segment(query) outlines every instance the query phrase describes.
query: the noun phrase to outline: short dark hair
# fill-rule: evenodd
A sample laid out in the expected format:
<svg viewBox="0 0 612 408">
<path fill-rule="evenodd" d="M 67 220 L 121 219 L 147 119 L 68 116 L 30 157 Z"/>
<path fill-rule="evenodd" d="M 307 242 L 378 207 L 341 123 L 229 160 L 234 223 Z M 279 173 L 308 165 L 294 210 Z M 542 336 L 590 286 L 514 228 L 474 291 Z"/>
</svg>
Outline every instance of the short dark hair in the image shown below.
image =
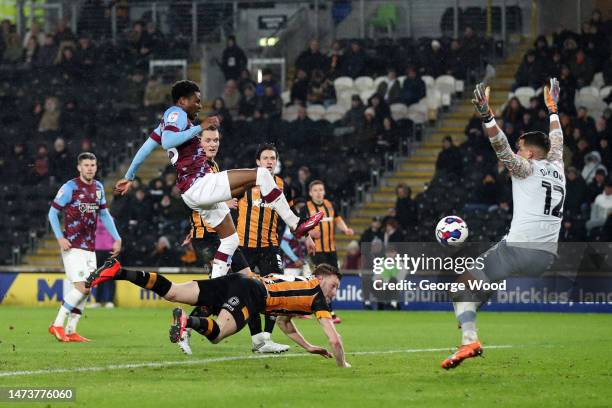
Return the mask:
<svg viewBox="0 0 612 408">
<path fill-rule="evenodd" d="M 321 180 L 320 180 L 316 179 L 318 180 L 313 180 L 313 181 L 309 183 L 309 190 L 310 190 L 316 185 L 323 185 L 324 187 L 324 182 Z"/>
<path fill-rule="evenodd" d="M 171 91 L 174 104 L 177 103 L 180 98 L 185 97 L 189 97 L 196 92 L 200 92 L 200 88 L 195 82 L 188 80 L 182 80 L 174 83 Z"/>
<path fill-rule="evenodd" d="M 548 135 L 540 131 L 530 131 L 532 132 L 527 132 L 520 136 L 518 140 L 522 140 L 526 146 L 533 146 L 543 150 L 544 154 L 548 154 L 550 147 L 550 141 Z"/>
<path fill-rule="evenodd" d="M 278 158 L 278 151 L 275 145 L 270 143 L 259 144 L 256 154 L 256 160 L 260 160 L 263 151 L 270 150 L 275 152 L 277 160 Z"/>
<path fill-rule="evenodd" d="M 337 267 L 331 265 L 329 264 L 323 263 L 316 266 L 313 272 L 314 277 L 315 276 L 320 275 L 325 276 L 329 276 L 333 275 L 337 276 L 340 281 L 342 279 L 342 275 Z"/>
<path fill-rule="evenodd" d="M 84 160 L 97 160 L 96 156 L 93 153 L 89 152 L 84 152 L 79 154 L 77 160 L 79 164 Z"/>
</svg>

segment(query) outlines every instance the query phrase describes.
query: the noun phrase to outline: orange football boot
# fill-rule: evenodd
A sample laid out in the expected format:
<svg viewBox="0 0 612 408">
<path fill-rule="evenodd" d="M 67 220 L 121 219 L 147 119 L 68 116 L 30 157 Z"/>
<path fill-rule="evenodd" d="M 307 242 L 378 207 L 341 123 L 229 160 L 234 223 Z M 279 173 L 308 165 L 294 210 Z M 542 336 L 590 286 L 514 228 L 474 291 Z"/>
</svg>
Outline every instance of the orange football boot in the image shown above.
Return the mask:
<svg viewBox="0 0 612 408">
<path fill-rule="evenodd" d="M 72 334 L 67 334 L 66 336 L 70 342 L 90 342 L 91 340 L 82 336 L 77 333 L 70 333 Z"/>
<path fill-rule="evenodd" d="M 101 267 L 97 269 L 93 272 L 87 277 L 85 285 L 87 288 L 91 288 L 95 287 L 99 284 L 106 281 L 113 280 L 118 272 L 121 270 L 121 265 L 116 258 L 108 258 Z"/>
<path fill-rule="evenodd" d="M 48 332 L 54 336 L 58 341 L 63 342 L 68 342 L 70 341 L 66 335 L 62 326 L 55 326 L 51 325 L 48 330 Z"/>
<path fill-rule="evenodd" d="M 462 346 L 454 353 L 445 359 L 442 363 L 440 367 L 447 370 L 450 369 L 455 368 L 461 364 L 465 359 L 482 356 L 483 350 L 480 341 L 476 341 Z"/>
</svg>

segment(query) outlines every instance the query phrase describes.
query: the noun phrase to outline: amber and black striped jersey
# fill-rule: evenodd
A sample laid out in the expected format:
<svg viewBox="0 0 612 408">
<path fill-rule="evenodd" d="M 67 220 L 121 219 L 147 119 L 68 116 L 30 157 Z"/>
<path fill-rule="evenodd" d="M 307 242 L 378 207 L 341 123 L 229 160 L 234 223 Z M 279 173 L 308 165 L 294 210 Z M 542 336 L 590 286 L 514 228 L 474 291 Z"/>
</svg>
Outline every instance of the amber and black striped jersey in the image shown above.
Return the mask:
<svg viewBox="0 0 612 408">
<path fill-rule="evenodd" d="M 190 219 L 191 229 L 191 233 L 192 239 L 201 239 L 205 238 L 209 234 L 216 234 L 215 230 L 209 226 L 199 212 L 194 210 L 191 215 Z M 220 171 L 218 164 L 213 160 L 208 160 L 208 164 L 212 170 L 212 172 L 216 173 Z"/>
<path fill-rule="evenodd" d="M 276 315 L 305 315 L 314 314 L 318 318 L 331 318 L 331 309 L 326 300 L 319 284 L 319 280 L 313 276 L 307 277 L 271 274 L 264 277 L 254 276 L 252 277 L 262 282 L 266 289 L 267 293 L 265 310 L 265 314 Z"/>
<path fill-rule="evenodd" d="M 271 206 L 262 200 L 260 189 L 256 186 L 246 191 L 244 196 L 238 201 L 238 226 L 237 230 L 241 247 L 252 248 L 274 247 L 279 246 L 278 229 L 278 223 L 279 215 Z M 283 180 L 279 177 L 275 175 L 275 180 L 279 189 L 283 190 Z"/>
<path fill-rule="evenodd" d="M 336 252 L 335 239 L 335 224 L 341 217 L 336 209 L 336 206 L 325 198 L 320 205 L 311 200 L 310 199 L 302 210 L 302 217 L 307 218 L 321 211 L 325 214 L 320 223 L 315 229 L 320 230 L 320 237 L 315 239 L 315 253 L 326 252 Z"/>
</svg>

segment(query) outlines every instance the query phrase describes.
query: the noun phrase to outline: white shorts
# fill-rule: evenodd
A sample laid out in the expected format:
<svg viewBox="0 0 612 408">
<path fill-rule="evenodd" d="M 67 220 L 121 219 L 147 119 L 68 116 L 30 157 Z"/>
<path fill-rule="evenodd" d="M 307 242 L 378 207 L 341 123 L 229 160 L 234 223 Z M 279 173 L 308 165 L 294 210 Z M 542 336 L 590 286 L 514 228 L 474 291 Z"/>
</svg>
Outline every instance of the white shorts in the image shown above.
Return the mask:
<svg viewBox="0 0 612 408">
<path fill-rule="evenodd" d="M 72 283 L 85 281 L 89 274 L 96 269 L 96 256 L 95 252 L 76 248 L 72 248 L 67 251 L 62 251 L 62 257 L 67 278 Z"/>
<path fill-rule="evenodd" d="M 185 204 L 192 209 L 200 212 L 207 224 L 214 228 L 230 213 L 229 207 L 224 202 L 232 198 L 227 171 L 216 173 L 210 173 L 196 180 L 194 184 L 182 195 Z"/>
</svg>

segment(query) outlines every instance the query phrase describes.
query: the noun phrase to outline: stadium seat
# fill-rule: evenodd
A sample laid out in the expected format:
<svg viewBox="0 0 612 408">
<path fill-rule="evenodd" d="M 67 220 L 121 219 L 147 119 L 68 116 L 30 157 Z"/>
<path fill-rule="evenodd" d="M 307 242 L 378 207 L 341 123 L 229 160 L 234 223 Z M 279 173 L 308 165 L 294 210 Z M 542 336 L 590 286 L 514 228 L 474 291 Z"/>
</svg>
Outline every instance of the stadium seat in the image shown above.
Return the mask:
<svg viewBox="0 0 612 408">
<path fill-rule="evenodd" d="M 462 80 L 456 80 L 455 83 L 455 92 L 457 93 L 461 93 L 464 91 L 465 87 L 464 81 Z"/>
<path fill-rule="evenodd" d="M 403 76 L 399 76 L 398 79 L 401 87 L 402 85 L 403 87 L 403 84 L 406 78 L 406 75 L 401 75 Z"/>
<path fill-rule="evenodd" d="M 311 120 L 316 121 L 322 120 L 325 115 L 325 109 L 323 105 L 311 105 L 307 107 L 307 115 Z"/>
<path fill-rule="evenodd" d="M 427 88 L 433 88 L 435 84 L 435 80 L 432 76 L 424 75 L 420 77 L 424 82 L 425 83 Z"/>
<path fill-rule="evenodd" d="M 600 97 L 602 100 L 605 99 L 609 95 L 612 90 L 612 86 L 606 86 L 602 88 L 601 88 L 599 92 Z"/>
<path fill-rule="evenodd" d="M 346 112 L 347 111 L 342 105 L 338 104 L 333 104 L 335 105 L 331 105 L 326 108 L 326 114 L 328 113 L 332 113 L 341 115 L 343 116 Z"/>
<path fill-rule="evenodd" d="M 343 114 L 341 114 L 336 111 L 326 111 L 324 116 L 323 119 L 324 119 L 333 124 L 333 123 L 337 122 L 343 118 Z"/>
<path fill-rule="evenodd" d="M 536 95 L 536 93 L 534 89 L 530 87 L 520 87 L 515 90 L 514 95 L 519 101 L 522 106 L 525 107 L 529 107 L 529 100 Z"/>
<path fill-rule="evenodd" d="M 283 91 L 281 95 L 282 101 L 283 101 L 283 105 L 286 105 L 290 103 L 290 92 L 288 89 L 287 91 Z"/>
<path fill-rule="evenodd" d="M 405 104 L 401 103 L 395 103 L 390 106 L 391 114 L 393 120 L 397 121 L 408 118 L 408 108 Z"/>
<path fill-rule="evenodd" d="M 371 90 L 366 90 L 361 92 L 359 96 L 364 104 L 367 104 L 369 99 L 374 95 L 376 91 L 373 89 L 369 89 Z"/>
<path fill-rule="evenodd" d="M 456 89 L 455 82 L 455 78 L 450 75 L 442 75 L 435 79 L 434 83 L 434 87 L 439 90 L 443 94 L 454 95 Z"/>
<path fill-rule="evenodd" d="M 345 90 L 341 92 L 336 94 L 337 98 L 337 103 L 347 110 L 351 109 L 351 99 L 354 92 L 350 90 Z"/>
<path fill-rule="evenodd" d="M 427 105 L 429 109 L 435 110 L 439 109 L 442 105 L 442 94 L 439 90 L 435 89 L 431 89 L 430 91 L 428 88 L 426 97 L 427 101 Z"/>
<path fill-rule="evenodd" d="M 361 92 L 369 90 L 374 89 L 374 82 L 372 78 L 368 76 L 362 76 L 357 78 L 356 77 L 354 84 L 355 89 L 359 92 Z"/>
<path fill-rule="evenodd" d="M 428 112 L 427 105 L 421 102 L 426 99 L 424 98 L 420 103 L 410 105 L 407 109 L 407 118 L 414 122 L 416 124 L 424 124 L 427 120 L 427 114 Z"/>
<path fill-rule="evenodd" d="M 298 106 L 294 105 L 290 105 L 290 106 L 284 108 L 282 114 L 282 119 L 286 121 L 291 122 L 297 119 Z"/>
<path fill-rule="evenodd" d="M 587 97 L 592 96 L 598 98 L 600 97 L 600 92 L 598 88 L 591 86 L 587 86 L 580 89 L 579 92 L 580 97 L 586 96 Z"/>
<path fill-rule="evenodd" d="M 591 83 L 591 87 L 594 87 L 598 89 L 603 88 L 601 87 L 605 86 L 605 82 L 602 71 L 595 74 Z"/>
<path fill-rule="evenodd" d="M 384 76 L 380 76 L 376 78 L 373 83 L 373 88 L 376 92 L 376 90 L 380 84 L 384 81 L 385 81 L 386 77 Z"/>
<path fill-rule="evenodd" d="M 351 90 L 354 88 L 354 83 L 353 79 L 347 76 L 341 76 L 343 77 L 339 77 L 334 80 L 334 87 L 336 91 L 336 95 L 344 91 Z"/>
</svg>

